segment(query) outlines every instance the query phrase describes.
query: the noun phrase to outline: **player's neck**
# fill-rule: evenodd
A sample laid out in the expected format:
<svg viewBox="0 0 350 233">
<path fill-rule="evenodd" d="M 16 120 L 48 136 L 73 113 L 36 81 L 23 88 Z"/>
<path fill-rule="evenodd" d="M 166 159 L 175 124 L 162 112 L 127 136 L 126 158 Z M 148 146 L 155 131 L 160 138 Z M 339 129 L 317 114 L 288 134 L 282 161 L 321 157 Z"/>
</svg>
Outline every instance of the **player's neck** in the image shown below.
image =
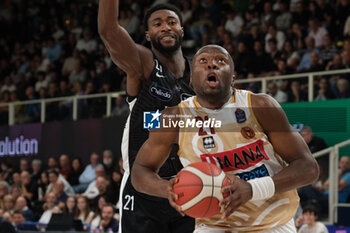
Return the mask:
<svg viewBox="0 0 350 233">
<path fill-rule="evenodd" d="M 179 78 L 184 76 L 185 66 L 185 61 L 181 48 L 172 53 L 162 53 L 155 49 L 151 49 L 157 58 L 160 62 L 162 64 L 167 68 L 167 70 L 174 74 L 175 77 Z"/>
<path fill-rule="evenodd" d="M 218 99 L 211 98 L 205 97 L 201 97 L 197 95 L 197 101 L 202 107 L 213 110 L 217 110 L 220 109 L 228 102 L 232 95 L 228 95 L 225 97 L 218 100 Z"/>
</svg>

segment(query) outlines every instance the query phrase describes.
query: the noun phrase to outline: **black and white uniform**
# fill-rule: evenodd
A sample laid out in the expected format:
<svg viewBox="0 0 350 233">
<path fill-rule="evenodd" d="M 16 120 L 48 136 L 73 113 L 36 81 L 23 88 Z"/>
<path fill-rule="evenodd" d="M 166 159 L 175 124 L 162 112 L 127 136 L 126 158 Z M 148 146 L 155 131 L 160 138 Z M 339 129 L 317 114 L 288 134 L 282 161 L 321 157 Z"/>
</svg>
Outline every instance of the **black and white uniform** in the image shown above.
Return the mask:
<svg viewBox="0 0 350 233">
<path fill-rule="evenodd" d="M 186 58 L 186 69 L 184 77 L 178 79 L 162 65 L 157 58 L 154 58 L 155 62 L 155 66 L 148 80 L 143 87 L 139 94 L 135 97 L 128 96 L 129 107 L 131 112 L 127 120 L 123 135 L 122 146 L 123 165 L 125 172 L 122 181 L 120 196 L 120 213 L 121 217 L 119 233 L 189 233 L 194 231 L 194 219 L 186 216 L 182 217 L 175 209 L 171 207 L 167 199 L 147 195 L 136 191 L 131 184 L 130 172 L 138 151 L 149 136 L 149 130 L 143 128 L 143 113 L 149 111 L 160 111 L 169 106 L 175 106 L 188 97 L 194 95 L 193 90 L 189 83 L 190 79 L 190 63 Z M 162 167 L 159 172 L 159 176 L 165 179 L 169 179 L 177 174 L 181 170 L 182 166 L 177 155 L 178 146 L 175 143 L 169 157 Z"/>
</svg>

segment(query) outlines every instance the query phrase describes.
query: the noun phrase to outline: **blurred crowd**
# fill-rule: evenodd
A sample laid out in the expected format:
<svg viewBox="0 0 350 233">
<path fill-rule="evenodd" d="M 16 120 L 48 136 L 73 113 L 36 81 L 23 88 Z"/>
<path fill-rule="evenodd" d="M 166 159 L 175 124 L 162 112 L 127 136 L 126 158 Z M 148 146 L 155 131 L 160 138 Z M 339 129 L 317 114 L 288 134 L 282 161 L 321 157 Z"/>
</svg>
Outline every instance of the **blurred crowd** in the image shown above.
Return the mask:
<svg viewBox="0 0 350 233">
<path fill-rule="evenodd" d="M 237 78 L 241 79 L 299 73 L 350 68 L 350 0 L 227 0 L 223 1 L 207 0 L 203 1 L 195 0 L 159 0 L 155 1 L 145 0 L 120 0 L 119 22 L 137 43 L 149 46 L 145 39 L 142 19 L 145 11 L 153 4 L 168 2 L 178 6 L 182 14 L 185 34 L 183 44 L 184 53 L 191 56 L 196 49 L 205 44 L 214 43 L 224 46 L 234 58 Z M 126 75 L 113 64 L 106 49 L 99 37 L 97 27 L 97 14 L 98 4 L 96 0 L 7 0 L 1 2 L 0 15 L 1 34 L 0 39 L 0 104 L 14 101 L 88 94 L 125 90 Z M 316 100 L 350 97 L 349 76 L 343 74 L 316 78 L 314 84 Z M 295 80 L 272 82 L 268 84 L 268 92 L 281 103 L 307 101 L 307 78 Z M 16 109 L 18 123 L 34 122 L 39 120 L 40 104 Z M 57 103 L 48 108 L 47 120 L 61 120 L 70 116 L 71 103 Z M 87 103 L 91 105 L 80 110 L 81 118 L 101 117 L 103 110 L 89 111 L 92 103 Z M 253 84 L 236 86 L 257 92 L 261 89 L 260 84 Z M 9 109 L 0 106 L 0 122 L 6 122 Z M 93 106 L 104 106 L 98 101 Z"/>
<path fill-rule="evenodd" d="M 68 154 L 63 154 L 57 158 L 53 157 L 49 157 L 45 165 L 42 160 L 36 159 L 31 161 L 24 158 L 20 160 L 18 164 L 13 164 L 14 160 L 1 160 L 0 179 L 0 216 L 13 223 L 17 230 L 28 230 L 28 226 L 23 223 L 28 222 L 36 222 L 44 225 L 49 223 L 53 213 L 72 213 L 75 219 L 79 219 L 84 225 L 86 229 L 93 229 L 103 227 L 106 229 L 111 228 L 117 233 L 119 216 L 118 211 L 115 207 L 119 199 L 120 184 L 123 173 L 122 166 L 122 160 L 118 161 L 111 151 L 105 150 L 101 159 L 98 153 L 91 153 L 89 163 L 84 165 L 79 158 L 70 158 Z M 41 230 L 38 223 L 37 225 L 29 225 L 33 229 Z M 105 211 L 103 207 L 107 207 Z"/>
</svg>

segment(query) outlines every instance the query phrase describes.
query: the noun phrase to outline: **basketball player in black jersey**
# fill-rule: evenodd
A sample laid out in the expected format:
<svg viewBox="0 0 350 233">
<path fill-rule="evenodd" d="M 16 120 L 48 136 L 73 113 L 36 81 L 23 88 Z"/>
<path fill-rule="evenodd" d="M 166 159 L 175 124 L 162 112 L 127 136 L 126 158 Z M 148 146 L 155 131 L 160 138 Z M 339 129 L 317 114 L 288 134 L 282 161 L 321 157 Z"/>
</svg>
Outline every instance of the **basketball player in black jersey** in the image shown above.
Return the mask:
<svg viewBox="0 0 350 233">
<path fill-rule="evenodd" d="M 190 64 L 183 55 L 181 48 L 181 44 L 183 36 L 182 19 L 178 9 L 170 5 L 157 5 L 149 10 L 145 15 L 144 25 L 146 32 L 146 39 L 151 43 L 151 50 L 135 43 L 127 32 L 118 23 L 119 0 L 99 0 L 98 26 L 99 33 L 115 64 L 127 73 L 127 93 L 131 112 L 127 122 L 123 137 L 122 150 L 125 171 L 121 187 L 120 208 L 121 214 L 120 233 L 185 233 L 193 232 L 194 226 L 194 219 L 187 217 L 183 217 L 170 206 L 168 200 L 147 195 L 136 191 L 131 184 L 129 175 L 138 150 L 147 139 L 149 131 L 143 128 L 143 116 L 145 111 L 161 111 L 167 106 L 173 106 L 194 93 L 189 83 L 190 77 Z M 161 178 L 168 179 L 176 175 L 182 166 L 176 155 L 177 149 L 175 145 L 172 154 L 158 173 Z"/>
</svg>

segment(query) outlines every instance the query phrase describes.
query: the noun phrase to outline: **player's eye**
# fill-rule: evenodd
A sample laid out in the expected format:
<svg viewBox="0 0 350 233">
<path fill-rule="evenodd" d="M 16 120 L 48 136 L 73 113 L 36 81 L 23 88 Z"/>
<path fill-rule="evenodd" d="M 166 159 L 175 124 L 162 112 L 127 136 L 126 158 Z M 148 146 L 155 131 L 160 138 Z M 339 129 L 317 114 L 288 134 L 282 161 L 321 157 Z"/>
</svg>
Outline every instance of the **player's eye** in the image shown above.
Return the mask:
<svg viewBox="0 0 350 233">
<path fill-rule="evenodd" d="M 170 21 L 169 24 L 171 25 L 175 25 L 176 23 L 176 21 Z"/>
<path fill-rule="evenodd" d="M 200 57 L 199 62 L 202 63 L 206 62 L 206 59 L 205 58 L 201 58 Z"/>
<path fill-rule="evenodd" d="M 220 63 L 225 63 L 225 59 L 223 58 L 219 58 L 218 61 Z"/>
<path fill-rule="evenodd" d="M 154 26 L 157 27 L 161 26 L 161 23 L 155 23 Z"/>
</svg>

